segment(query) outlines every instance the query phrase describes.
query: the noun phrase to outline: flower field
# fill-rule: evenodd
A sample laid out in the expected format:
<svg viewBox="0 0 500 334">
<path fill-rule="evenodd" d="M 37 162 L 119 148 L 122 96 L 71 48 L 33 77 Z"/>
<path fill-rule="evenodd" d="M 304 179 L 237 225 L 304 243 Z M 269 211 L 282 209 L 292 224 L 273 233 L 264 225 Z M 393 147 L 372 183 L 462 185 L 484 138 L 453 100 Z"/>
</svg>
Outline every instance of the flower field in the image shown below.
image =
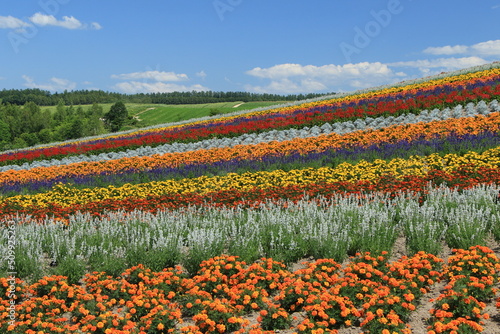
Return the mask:
<svg viewBox="0 0 500 334">
<path fill-rule="evenodd" d="M 0 153 L 0 247 L 7 260 L 0 263 L 0 333 L 256 333 L 280 331 L 294 333 L 485 333 L 500 326 L 497 315 L 500 311 L 498 244 L 500 240 L 500 63 L 352 93 L 340 94 L 302 103 L 233 113 L 227 116 L 194 120 L 114 135 Z M 429 304 L 419 328 L 415 327 L 414 316 Z"/>
</svg>

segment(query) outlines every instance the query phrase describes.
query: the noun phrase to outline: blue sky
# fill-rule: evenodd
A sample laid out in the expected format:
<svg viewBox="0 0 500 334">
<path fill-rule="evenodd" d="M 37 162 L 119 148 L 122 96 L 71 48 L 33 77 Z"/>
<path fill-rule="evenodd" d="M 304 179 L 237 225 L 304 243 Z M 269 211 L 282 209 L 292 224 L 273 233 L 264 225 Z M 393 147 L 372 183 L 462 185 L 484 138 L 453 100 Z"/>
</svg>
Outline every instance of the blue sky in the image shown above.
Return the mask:
<svg viewBox="0 0 500 334">
<path fill-rule="evenodd" d="M 140 93 L 201 90 L 287 94 L 350 91 L 473 66 L 500 60 L 500 0 L 308 0 L 20 0 L 2 0 L 0 4 L 0 89 L 38 88 L 52 92 L 68 90 L 96 89 L 125 93 Z"/>
</svg>

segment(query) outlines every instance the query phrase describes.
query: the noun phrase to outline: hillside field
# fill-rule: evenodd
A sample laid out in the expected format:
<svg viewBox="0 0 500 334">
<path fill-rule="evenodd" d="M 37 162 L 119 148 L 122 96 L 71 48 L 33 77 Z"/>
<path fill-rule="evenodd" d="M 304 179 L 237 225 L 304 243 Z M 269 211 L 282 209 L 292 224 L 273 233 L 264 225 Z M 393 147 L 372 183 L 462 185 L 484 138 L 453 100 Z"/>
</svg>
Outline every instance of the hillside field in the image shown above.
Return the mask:
<svg viewBox="0 0 500 334">
<path fill-rule="evenodd" d="M 202 104 L 183 104 L 177 105 L 155 104 L 125 103 L 130 116 L 137 117 L 138 123 L 134 128 L 161 124 L 182 121 L 195 118 L 229 113 L 237 111 L 253 109 L 263 107 L 268 107 L 286 102 L 276 101 L 248 102 L 237 101 L 237 102 L 210 103 Z M 101 105 L 105 113 L 108 112 L 113 103 L 106 103 Z M 41 109 L 55 110 L 55 106 L 45 106 Z M 91 106 L 86 105 L 80 105 L 85 110 Z M 80 106 L 75 104 L 74 109 Z"/>
</svg>

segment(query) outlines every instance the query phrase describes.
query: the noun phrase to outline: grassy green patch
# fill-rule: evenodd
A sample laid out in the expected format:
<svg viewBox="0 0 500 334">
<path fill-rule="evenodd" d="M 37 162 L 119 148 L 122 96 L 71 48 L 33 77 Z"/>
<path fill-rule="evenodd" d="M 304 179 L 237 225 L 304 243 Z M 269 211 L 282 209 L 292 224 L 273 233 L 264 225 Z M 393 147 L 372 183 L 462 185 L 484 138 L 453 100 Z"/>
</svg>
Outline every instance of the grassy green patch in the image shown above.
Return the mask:
<svg viewBox="0 0 500 334">
<path fill-rule="evenodd" d="M 137 128 L 192 119 L 207 116 L 215 116 L 229 113 L 241 110 L 249 110 L 261 107 L 266 107 L 286 103 L 282 101 L 243 102 L 238 101 L 234 102 L 211 103 L 201 104 L 182 104 L 178 105 L 156 104 L 125 103 L 130 116 L 135 117 L 138 121 Z M 104 113 L 108 112 L 112 105 L 112 103 L 100 104 Z M 42 107 L 42 110 L 48 109 L 55 113 L 56 106 Z M 86 110 L 92 106 L 89 105 L 82 105 L 83 110 Z M 74 106 L 75 109 L 80 106 Z"/>
</svg>

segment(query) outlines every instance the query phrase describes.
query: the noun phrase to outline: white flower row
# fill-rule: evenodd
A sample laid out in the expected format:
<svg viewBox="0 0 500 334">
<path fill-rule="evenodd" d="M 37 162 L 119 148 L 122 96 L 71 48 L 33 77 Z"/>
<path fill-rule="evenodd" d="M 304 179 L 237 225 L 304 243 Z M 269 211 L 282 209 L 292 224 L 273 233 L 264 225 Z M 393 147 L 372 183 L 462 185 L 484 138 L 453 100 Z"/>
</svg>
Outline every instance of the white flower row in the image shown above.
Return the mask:
<svg viewBox="0 0 500 334">
<path fill-rule="evenodd" d="M 384 194 L 374 194 L 363 200 L 350 196 L 339 196 L 331 200 L 323 200 L 319 205 L 306 199 L 297 203 L 287 202 L 287 210 L 281 204 L 263 204 L 259 209 L 246 209 L 238 207 L 229 209 L 192 208 L 155 214 L 138 211 L 130 213 L 109 213 L 105 218 L 95 218 L 81 214 L 72 216 L 68 227 L 48 218 L 44 224 L 30 224 L 30 217 L 17 217 L 23 223 L 16 225 L 16 244 L 22 247 L 22 254 L 34 261 L 42 261 L 45 256 L 57 262 L 66 256 L 85 259 L 123 257 L 128 252 L 163 249 L 179 254 L 189 249 L 211 257 L 226 252 L 232 255 L 243 255 L 253 251 L 256 256 L 278 257 L 282 255 L 295 253 L 297 257 L 303 256 L 330 257 L 345 255 L 347 249 L 363 250 L 391 248 L 397 236 L 403 234 L 409 242 L 421 237 L 421 247 L 434 243 L 464 241 L 480 242 L 490 230 L 500 230 L 500 208 L 495 201 L 500 187 L 490 185 L 477 187 L 461 192 L 444 187 L 431 190 L 424 205 L 419 205 L 417 198 L 408 195 L 390 199 Z M 0 239 L 0 251 L 6 253 L 7 243 L 7 229 L 3 229 L 0 233 L 5 235 Z"/>
</svg>

